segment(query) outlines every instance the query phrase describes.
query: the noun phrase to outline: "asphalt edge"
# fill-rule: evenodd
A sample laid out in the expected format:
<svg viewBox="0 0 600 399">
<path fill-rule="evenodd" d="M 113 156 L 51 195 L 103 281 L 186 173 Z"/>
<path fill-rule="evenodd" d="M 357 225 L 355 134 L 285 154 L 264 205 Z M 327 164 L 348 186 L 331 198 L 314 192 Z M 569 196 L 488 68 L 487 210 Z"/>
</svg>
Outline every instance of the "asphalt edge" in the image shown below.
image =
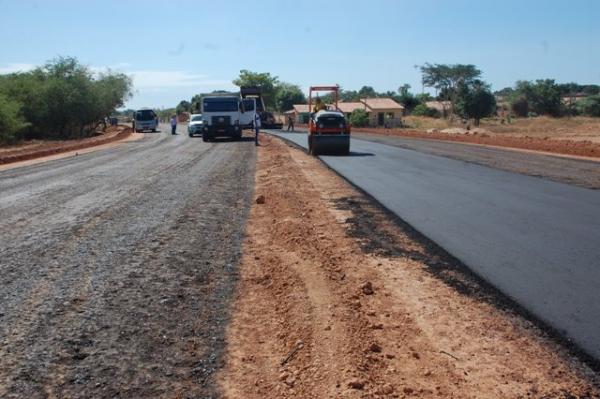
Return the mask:
<svg viewBox="0 0 600 399">
<path fill-rule="evenodd" d="M 444 260 L 456 266 L 455 270 L 476 284 L 481 288 L 481 294 L 495 307 L 500 310 L 508 310 L 530 322 L 544 334 L 554 342 L 566 349 L 568 354 L 578 359 L 596 373 L 600 373 L 600 360 L 589 354 L 559 330 L 534 314 L 495 286 L 490 282 L 477 274 L 461 261 L 392 211 L 386 207 L 370 194 L 364 190 L 350 179 L 342 175 L 317 156 L 316 158 L 329 170 L 348 183 L 371 203 L 377 209 L 389 217 L 391 221 L 406 231 L 409 238 L 419 242 L 429 251 Z M 268 132 L 264 132 L 271 136 L 282 140 L 293 148 L 306 152 L 305 148 L 288 139 Z M 430 273 L 437 279 L 441 279 L 433 273 Z"/>
</svg>

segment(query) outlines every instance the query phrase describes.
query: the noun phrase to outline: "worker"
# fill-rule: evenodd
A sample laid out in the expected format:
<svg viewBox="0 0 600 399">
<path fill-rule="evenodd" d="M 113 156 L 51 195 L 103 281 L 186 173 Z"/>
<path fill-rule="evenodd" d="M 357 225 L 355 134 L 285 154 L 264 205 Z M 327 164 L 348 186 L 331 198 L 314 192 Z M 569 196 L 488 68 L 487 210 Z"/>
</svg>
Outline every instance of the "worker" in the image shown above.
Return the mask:
<svg viewBox="0 0 600 399">
<path fill-rule="evenodd" d="M 255 138 L 255 145 L 258 146 L 259 144 L 259 132 L 261 127 L 261 123 L 260 114 L 257 112 L 255 112 L 254 118 Z"/>
<path fill-rule="evenodd" d="M 176 115 L 173 115 L 170 120 L 171 128 L 172 135 L 176 135 L 177 121 Z"/>
<path fill-rule="evenodd" d="M 294 115 L 290 114 L 288 117 L 288 124 L 287 131 L 294 131 L 294 124 L 295 120 L 294 119 Z"/>
<path fill-rule="evenodd" d="M 313 112 L 316 113 L 322 110 L 326 110 L 327 108 L 327 106 L 323 103 L 319 97 L 317 97 L 316 100 L 315 105 L 313 109 Z"/>
</svg>

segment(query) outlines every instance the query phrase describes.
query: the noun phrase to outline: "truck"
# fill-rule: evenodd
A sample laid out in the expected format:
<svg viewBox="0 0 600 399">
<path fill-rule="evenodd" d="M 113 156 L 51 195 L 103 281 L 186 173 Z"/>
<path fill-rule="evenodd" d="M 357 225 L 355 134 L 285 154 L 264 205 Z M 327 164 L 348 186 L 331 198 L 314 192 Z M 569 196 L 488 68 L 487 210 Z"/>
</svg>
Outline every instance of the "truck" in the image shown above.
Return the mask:
<svg viewBox="0 0 600 399">
<path fill-rule="evenodd" d="M 260 89 L 252 86 L 244 86 L 240 88 L 240 95 L 242 99 L 242 103 L 247 107 L 250 107 L 251 101 L 255 100 L 255 111 L 260 115 L 261 121 L 261 127 L 267 129 L 283 129 L 283 123 L 276 122 L 275 118 L 272 112 L 266 111 L 263 97 Z"/>
<path fill-rule="evenodd" d="M 206 96 L 202 98 L 201 105 L 202 121 L 203 119 L 202 136 L 204 142 L 212 141 L 217 137 L 229 137 L 235 140 L 240 140 L 242 136 L 242 125 L 240 122 L 240 118 L 244 112 L 239 96 L 231 95 L 225 95 L 221 96 Z"/>
</svg>

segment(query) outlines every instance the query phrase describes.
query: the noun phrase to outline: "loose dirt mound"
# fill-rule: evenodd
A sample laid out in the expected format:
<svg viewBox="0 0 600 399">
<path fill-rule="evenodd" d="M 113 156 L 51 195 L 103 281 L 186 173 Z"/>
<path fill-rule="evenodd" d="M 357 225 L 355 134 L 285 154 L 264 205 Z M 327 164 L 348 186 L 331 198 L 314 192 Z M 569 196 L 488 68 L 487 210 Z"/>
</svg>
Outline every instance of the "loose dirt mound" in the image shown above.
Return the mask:
<svg viewBox="0 0 600 399">
<path fill-rule="evenodd" d="M 78 140 L 48 141 L 38 141 L 22 145 L 0 149 L 0 165 L 24 161 L 87 148 L 101 145 L 124 139 L 132 133 L 132 128 L 125 126 L 117 126 L 115 127 L 109 127 L 105 133 L 97 136 Z"/>
<path fill-rule="evenodd" d="M 597 377 L 591 370 L 569 355 L 530 323 L 508 310 L 504 310 L 452 261 L 415 237 L 411 229 L 391 222 L 388 216 L 313 158 L 270 137 L 262 137 L 256 176 L 256 196 L 247 230 L 238 292 L 227 337 L 228 346 L 227 367 L 221 372 L 220 381 L 224 398 L 433 397 L 503 397 L 598 397 Z"/>
</svg>

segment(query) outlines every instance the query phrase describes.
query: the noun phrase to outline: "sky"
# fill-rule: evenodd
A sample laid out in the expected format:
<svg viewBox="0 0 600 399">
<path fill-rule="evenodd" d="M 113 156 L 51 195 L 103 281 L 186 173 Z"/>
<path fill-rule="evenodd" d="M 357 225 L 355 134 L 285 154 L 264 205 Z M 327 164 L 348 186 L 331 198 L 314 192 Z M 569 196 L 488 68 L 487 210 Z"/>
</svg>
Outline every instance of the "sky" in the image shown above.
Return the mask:
<svg viewBox="0 0 600 399">
<path fill-rule="evenodd" d="M 305 90 L 311 85 L 336 83 L 347 89 L 358 89 L 365 84 L 379 91 L 395 90 L 407 82 L 414 92 L 422 92 L 420 71 L 416 66 L 426 63 L 473 64 L 483 71 L 483 78 L 495 90 L 514 85 L 515 81 L 551 78 L 561 82 L 600 84 L 600 0 L 504 0 L 500 1 L 476 0 L 398 0 L 256 1 L 210 0 L 130 1 L 124 0 L 50 1 L 0 0 L 0 74 L 29 69 L 59 56 L 73 56 L 94 70 L 112 69 L 133 76 L 134 94 L 126 105 L 133 108 L 145 106 L 158 108 L 173 107 L 182 99 L 190 99 L 194 94 L 219 89 L 235 89 L 231 82 L 242 69 L 270 73 Z"/>
</svg>

